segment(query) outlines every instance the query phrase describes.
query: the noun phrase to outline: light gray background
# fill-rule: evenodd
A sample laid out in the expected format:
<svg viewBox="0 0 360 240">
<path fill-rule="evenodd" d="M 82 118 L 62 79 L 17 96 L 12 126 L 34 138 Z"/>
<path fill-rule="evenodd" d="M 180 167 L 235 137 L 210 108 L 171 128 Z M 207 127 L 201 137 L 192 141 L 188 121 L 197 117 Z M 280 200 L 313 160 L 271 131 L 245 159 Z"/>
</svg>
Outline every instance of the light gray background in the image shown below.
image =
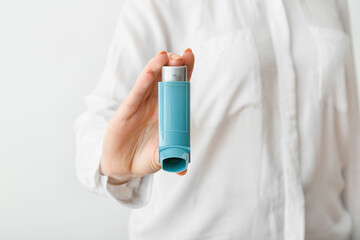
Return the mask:
<svg viewBox="0 0 360 240">
<path fill-rule="evenodd" d="M 87 239 L 127 239 L 127 218 L 130 211 L 107 199 L 88 192 L 78 183 L 74 170 L 74 156 L 75 152 L 73 126 L 74 119 L 84 110 L 84 96 L 90 92 L 98 81 L 102 71 L 117 19 L 123 0 L 96 1 L 92 0 L 36 0 L 32 1 L 20 0 L 0 0 L 0 239 L 47 239 Z M 360 0 L 349 0 L 352 20 L 353 38 L 358 76 L 360 72 Z"/>
</svg>

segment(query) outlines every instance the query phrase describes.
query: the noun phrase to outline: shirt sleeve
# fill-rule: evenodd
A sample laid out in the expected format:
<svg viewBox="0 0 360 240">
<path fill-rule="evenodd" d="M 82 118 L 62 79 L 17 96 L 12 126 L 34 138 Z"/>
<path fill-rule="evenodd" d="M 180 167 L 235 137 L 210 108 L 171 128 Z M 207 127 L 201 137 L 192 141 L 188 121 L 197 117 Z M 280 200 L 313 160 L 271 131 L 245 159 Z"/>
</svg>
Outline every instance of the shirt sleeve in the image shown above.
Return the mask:
<svg viewBox="0 0 360 240">
<path fill-rule="evenodd" d="M 347 1 L 341 1 L 339 0 L 338 3 L 340 15 L 343 23 L 345 32 L 350 36 L 350 41 L 351 51 L 346 67 L 346 72 L 348 87 L 348 99 L 349 103 L 348 122 L 349 129 L 348 130 L 349 135 L 347 150 L 347 161 L 344 169 L 345 189 L 343 193 L 344 203 L 345 207 L 348 211 L 351 217 L 352 223 L 351 240 L 360 239 L 360 147 L 360 122 L 359 107 L 358 84 L 355 72 L 354 59 L 352 48 L 351 28 L 350 28 L 348 8 Z"/>
<path fill-rule="evenodd" d="M 74 127 L 76 138 L 76 173 L 79 180 L 88 190 L 110 198 L 119 203 L 129 207 L 135 208 L 144 206 L 148 202 L 151 192 L 152 175 L 131 180 L 126 183 L 119 185 L 115 185 L 109 184 L 107 176 L 100 175 L 99 168 L 100 160 L 102 152 L 102 145 L 105 133 L 108 123 L 120 104 L 126 97 L 130 91 L 138 75 L 146 64 L 148 60 L 161 50 L 166 50 L 167 42 L 167 38 L 165 32 L 166 26 L 161 24 L 160 16 L 157 11 L 158 8 L 153 1 L 134 1 L 128 0 L 123 3 L 117 25 L 109 51 L 108 56 L 103 73 L 98 83 L 91 93 L 85 97 L 86 110 L 77 117 L 74 123 Z"/>
</svg>

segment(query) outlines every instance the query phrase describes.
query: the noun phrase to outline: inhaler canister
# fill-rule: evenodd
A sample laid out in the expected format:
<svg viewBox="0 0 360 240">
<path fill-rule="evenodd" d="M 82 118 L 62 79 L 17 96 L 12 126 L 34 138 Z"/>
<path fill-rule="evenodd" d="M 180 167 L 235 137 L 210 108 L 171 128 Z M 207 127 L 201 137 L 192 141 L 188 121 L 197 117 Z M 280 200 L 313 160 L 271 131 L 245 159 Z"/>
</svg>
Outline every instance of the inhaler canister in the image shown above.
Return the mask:
<svg viewBox="0 0 360 240">
<path fill-rule="evenodd" d="M 187 66 L 162 66 L 162 82 L 158 82 L 158 106 L 159 141 L 159 161 L 163 170 L 171 172 L 180 172 L 186 170 L 189 162 L 190 164 L 190 82 L 187 81 Z"/>
</svg>

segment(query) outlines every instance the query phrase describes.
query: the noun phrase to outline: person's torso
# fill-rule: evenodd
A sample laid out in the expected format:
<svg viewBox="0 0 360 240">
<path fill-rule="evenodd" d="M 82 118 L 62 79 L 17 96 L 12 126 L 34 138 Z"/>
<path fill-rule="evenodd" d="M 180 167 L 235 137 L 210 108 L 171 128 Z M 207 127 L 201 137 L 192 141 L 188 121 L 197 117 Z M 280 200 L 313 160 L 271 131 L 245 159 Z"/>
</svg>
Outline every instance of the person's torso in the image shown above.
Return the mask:
<svg viewBox="0 0 360 240">
<path fill-rule="evenodd" d="M 351 225 L 348 214 L 342 206 L 341 195 L 344 185 L 341 173 L 346 155 L 347 136 L 346 125 L 348 111 L 345 70 L 350 48 L 349 36 L 345 33 L 341 17 L 335 1 L 250 1 L 229 1 L 203 0 L 191 5 L 192 1 L 172 1 L 170 12 L 177 12 L 169 29 L 169 36 L 176 29 L 181 29 L 182 38 L 169 38 L 175 52 L 190 46 L 195 54 L 195 66 L 191 81 L 191 160 L 187 174 L 183 177 L 161 171 L 154 175 L 152 194 L 149 204 L 143 208 L 133 211 L 130 220 L 130 239 L 196 239 L 238 239 L 347 239 Z"/>
</svg>

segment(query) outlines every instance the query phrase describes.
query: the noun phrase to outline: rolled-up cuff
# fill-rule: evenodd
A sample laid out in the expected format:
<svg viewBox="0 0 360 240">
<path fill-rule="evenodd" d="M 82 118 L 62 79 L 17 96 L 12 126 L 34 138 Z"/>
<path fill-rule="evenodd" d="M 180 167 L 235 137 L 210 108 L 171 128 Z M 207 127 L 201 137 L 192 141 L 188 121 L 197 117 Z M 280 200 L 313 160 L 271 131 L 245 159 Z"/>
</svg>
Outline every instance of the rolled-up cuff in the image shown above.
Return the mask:
<svg viewBox="0 0 360 240">
<path fill-rule="evenodd" d="M 86 143 L 84 140 L 84 146 L 80 146 L 77 155 L 76 169 L 78 178 L 83 185 L 90 191 L 109 198 L 129 208 L 139 208 L 146 205 L 150 199 L 153 174 L 133 179 L 121 185 L 113 185 L 108 182 L 108 177 L 100 174 L 100 163 L 102 152 L 103 134 L 89 139 Z"/>
<path fill-rule="evenodd" d="M 144 206 L 149 202 L 151 194 L 152 188 L 152 183 L 153 175 L 151 174 L 143 177 L 135 178 L 124 183 L 119 185 L 113 185 L 108 182 L 108 177 L 100 174 L 100 180 L 102 187 L 104 190 L 106 195 L 111 199 L 118 203 L 130 208 L 140 208 Z"/>
</svg>

